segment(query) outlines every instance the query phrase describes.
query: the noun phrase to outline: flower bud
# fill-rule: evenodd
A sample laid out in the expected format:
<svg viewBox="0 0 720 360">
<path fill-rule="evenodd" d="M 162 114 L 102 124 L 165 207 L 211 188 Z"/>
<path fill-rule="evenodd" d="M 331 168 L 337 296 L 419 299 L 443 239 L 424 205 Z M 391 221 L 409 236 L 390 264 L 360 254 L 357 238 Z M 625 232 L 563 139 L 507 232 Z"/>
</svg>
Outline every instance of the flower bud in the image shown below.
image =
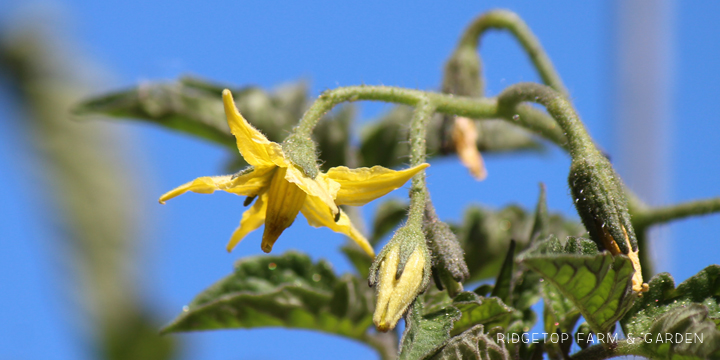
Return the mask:
<svg viewBox="0 0 720 360">
<path fill-rule="evenodd" d="M 426 286 L 429 280 L 430 270 L 430 260 L 422 231 L 409 226 L 405 226 L 397 231 L 395 235 L 376 259 L 371 269 L 369 282 L 371 286 L 377 284 L 377 300 L 373 321 L 378 331 L 386 332 L 393 329 L 417 296 Z"/>
<path fill-rule="evenodd" d="M 578 157 L 572 161 L 569 179 L 569 183 L 576 208 L 591 238 L 598 246 L 600 250 L 608 250 L 614 255 L 622 254 L 626 255 L 631 259 L 635 272 L 632 281 L 634 291 L 639 293 L 647 291 L 647 284 L 643 283 L 641 267 L 638 256 L 638 250 L 636 236 L 631 223 L 628 208 L 621 181 L 606 158 L 598 154 L 597 156 L 585 157 Z"/>
</svg>

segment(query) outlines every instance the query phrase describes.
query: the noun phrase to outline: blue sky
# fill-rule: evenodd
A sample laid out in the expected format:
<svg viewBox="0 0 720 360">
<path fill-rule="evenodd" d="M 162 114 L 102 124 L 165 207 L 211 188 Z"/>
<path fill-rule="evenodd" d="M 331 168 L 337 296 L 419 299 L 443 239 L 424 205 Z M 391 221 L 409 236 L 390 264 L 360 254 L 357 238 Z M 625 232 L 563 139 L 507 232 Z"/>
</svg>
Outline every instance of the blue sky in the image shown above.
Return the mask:
<svg viewBox="0 0 720 360">
<path fill-rule="evenodd" d="M 76 50 L 94 60 L 113 76 L 97 92 L 132 86 L 142 81 L 170 80 L 187 73 L 233 84 L 254 84 L 270 89 L 283 83 L 303 79 L 310 81 L 313 94 L 338 86 L 364 84 L 384 84 L 431 90 L 439 88 L 442 66 L 466 24 L 482 11 L 503 6 L 520 14 L 541 40 L 563 79 L 583 120 L 596 141 L 613 155 L 622 125 L 613 120 L 613 3 L 604 1 L 573 1 L 443 2 L 420 1 L 310 2 L 278 1 L 269 2 L 117 1 L 68 0 L 34 6 L 57 14 L 64 34 L 76 40 Z M 228 194 L 186 195 L 160 207 L 156 198 L 165 191 L 199 176 L 221 174 L 226 155 L 222 148 L 136 122 L 114 125 L 127 137 L 134 169 L 145 185 L 140 194 L 147 227 L 141 268 L 144 299 L 158 311 L 162 319 L 170 320 L 197 293 L 231 271 L 232 263 L 240 257 L 260 253 L 260 232 L 252 233 L 229 255 L 223 249 L 242 212 L 238 199 Z M 53 271 L 53 248 L 44 240 L 54 229 L 42 210 L 44 201 L 34 190 L 36 174 L 25 163 L 31 155 L 9 120 L 19 113 L 7 99 L 0 97 L 0 183 L 3 205 L 0 209 L 0 236 L 3 256 L 0 262 L 0 282 L 9 296 L 0 297 L 0 322 L 13 325 L 0 329 L 0 359 L 88 359 L 76 332 L 68 331 L 76 321 L 72 307 L 59 290 L 68 280 Z M 720 108 L 720 25 L 714 17 L 720 10 L 719 3 L 679 2 L 674 7 L 673 99 L 670 147 L 671 189 L 668 198 L 673 202 L 720 195 L 717 180 L 720 176 L 720 122 L 716 121 Z M 548 186 L 550 210 L 576 217 L 566 184 L 569 159 L 555 148 L 543 154 L 517 156 L 499 155 L 486 157 L 489 179 L 475 183 L 453 157 L 434 162 L 428 172 L 429 186 L 441 218 L 460 220 L 464 208 L 472 202 L 498 207 L 514 202 L 532 208 L 537 196 L 537 183 L 542 181 Z M 189 359 L 370 359 L 375 354 L 361 344 L 315 332 L 268 329 L 224 331 L 181 335 Z M 670 255 L 656 268 L 673 273 L 677 283 L 718 260 L 718 215 L 673 223 L 665 252 Z M 488 94 L 493 96 L 512 83 L 538 80 L 521 50 L 507 34 L 493 33 L 483 39 L 482 53 Z M 350 271 L 350 265 L 337 251 L 344 238 L 326 229 L 314 230 L 301 220 L 283 234 L 272 252 L 298 249 L 332 262 L 339 273 Z M 0 3 L 0 23 L 15 18 L 25 1 L 13 0 Z M 384 104 L 360 103 L 361 123 L 390 108 Z M 369 215 L 375 203 L 365 206 Z M 405 197 L 404 189 L 393 194 Z"/>
</svg>

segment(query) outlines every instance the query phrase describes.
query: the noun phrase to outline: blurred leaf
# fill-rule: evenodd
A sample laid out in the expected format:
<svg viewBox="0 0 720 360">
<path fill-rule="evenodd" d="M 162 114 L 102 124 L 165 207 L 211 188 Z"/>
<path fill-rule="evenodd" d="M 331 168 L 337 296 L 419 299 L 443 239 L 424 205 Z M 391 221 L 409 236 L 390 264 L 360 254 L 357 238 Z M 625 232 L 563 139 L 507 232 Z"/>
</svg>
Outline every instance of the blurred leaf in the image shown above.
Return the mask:
<svg viewBox="0 0 720 360">
<path fill-rule="evenodd" d="M 650 335 L 643 337 L 644 333 L 635 335 L 644 338 L 635 340 L 646 354 L 655 359 L 680 359 L 687 360 L 716 359 L 720 358 L 720 333 L 715 322 L 708 317 L 708 307 L 697 303 L 692 303 L 686 306 L 674 307 L 659 318 L 655 318 L 653 323 L 647 331 Z M 684 338 L 679 341 L 678 335 Z M 668 334 L 672 339 L 668 341 Z"/>
<path fill-rule="evenodd" d="M 340 166 L 345 166 L 356 167 L 356 164 L 349 163 L 351 125 L 355 116 L 355 108 L 351 105 L 346 105 L 327 115 L 318 123 L 313 133 L 313 138 L 317 141 L 318 147 L 322 161 L 321 168 L 324 172 L 330 168 Z"/>
<path fill-rule="evenodd" d="M 183 78 L 175 82 L 159 83 L 144 83 L 134 88 L 116 92 L 86 100 L 76 107 L 75 111 L 82 114 L 97 114 L 149 121 L 171 129 L 196 136 L 230 148 L 236 152 L 235 140 L 229 130 L 224 112 L 221 95 L 222 90 L 226 87 L 194 78 Z M 273 94 L 269 94 L 257 87 L 248 87 L 232 90 L 237 107 L 246 119 L 265 134 L 272 141 L 281 142 L 301 116 L 307 100 L 307 91 L 304 83 L 283 87 Z"/>
<path fill-rule="evenodd" d="M 516 244 L 515 240 L 511 240 L 509 246 L 505 259 L 497 278 L 495 282 L 495 285 L 492 291 L 491 296 L 500 298 L 504 303 L 512 303 L 512 292 L 515 260 L 514 262 Z"/>
<path fill-rule="evenodd" d="M 98 114 L 116 117 L 145 120 L 150 121 L 171 129 L 203 138 L 230 148 L 235 148 L 235 141 L 226 122 L 220 93 L 213 94 L 205 90 L 190 86 L 181 81 L 173 83 L 146 83 L 134 88 L 109 94 L 84 101 L 76 108 L 76 112 L 83 114 Z"/>
<path fill-rule="evenodd" d="M 289 252 L 279 256 L 259 256 L 242 259 L 236 265 L 233 273 L 199 294 L 189 305 L 163 332 L 172 332 L 235 328 L 280 327 L 307 329 L 340 335 L 360 340 L 372 321 L 373 293 L 365 282 L 349 275 L 337 278 L 328 263 L 322 260 L 314 264 L 307 255 L 294 252 Z"/>
<path fill-rule="evenodd" d="M 621 322 L 625 333 L 639 334 L 648 331 L 656 319 L 672 311 L 676 308 L 689 306 L 693 303 L 698 303 L 707 307 L 709 311 L 709 318 L 720 324 L 720 308 L 718 304 L 720 297 L 720 265 L 710 265 L 685 281 L 675 288 L 673 278 L 667 273 L 661 273 L 652 278 L 649 284 L 649 291 L 643 297 L 639 299 Z"/>
<path fill-rule="evenodd" d="M 373 259 L 367 253 L 354 243 L 349 243 L 342 246 L 340 250 L 343 252 L 353 265 L 362 279 L 367 279 L 369 275 L 369 270 L 372 264 Z"/>
<path fill-rule="evenodd" d="M 455 322 L 455 326 L 452 330 L 452 334 L 457 334 L 466 330 L 478 324 L 485 325 L 488 329 L 497 326 L 506 327 L 514 317 L 520 316 L 518 311 L 506 305 L 498 297 L 481 297 L 472 292 L 464 292 L 455 297 L 453 304 L 462 313 L 462 317 Z"/>
<path fill-rule="evenodd" d="M 402 220 L 406 218 L 408 211 L 408 203 L 404 201 L 395 198 L 391 198 L 381 203 L 377 208 L 375 212 L 375 216 L 373 221 L 372 234 L 369 240 L 373 245 L 377 244 L 382 238 L 384 236 L 398 226 Z"/>
<path fill-rule="evenodd" d="M 408 133 L 409 125 L 412 114 L 412 108 L 407 106 L 396 106 L 379 119 L 370 122 L 362 129 L 360 150 L 362 159 L 362 166 L 381 165 L 387 167 L 397 167 L 409 161 Z M 540 151 L 544 147 L 527 131 L 501 120 L 475 121 L 478 132 L 478 149 L 482 152 L 502 152 L 528 150 Z M 447 155 L 441 150 L 442 140 L 442 116 L 438 114 L 432 118 L 428 125 L 427 152 L 429 157 Z"/>
<path fill-rule="evenodd" d="M 125 360 L 162 360 L 174 358 L 178 352 L 177 342 L 170 338 L 157 336 L 157 320 L 138 293 L 136 247 L 140 241 L 138 220 L 144 215 L 138 197 L 138 185 L 132 181 L 143 176 L 123 161 L 126 135 L 106 124 L 77 122 L 70 112 L 71 107 L 89 90 L 98 85 L 86 70 L 87 60 L 77 53 L 62 50 L 76 48 L 65 39 L 57 37 L 56 29 L 46 28 L 37 21 L 27 21 L 18 29 L 6 28 L 0 37 L 0 77 L 7 80 L 7 93 L 16 96 L 10 104 L 22 107 L 22 116 L 7 118 L 17 121 L 17 129 L 28 134 L 13 134 L 31 142 L 33 156 L 23 157 L 23 168 L 37 170 L 28 176 L 42 200 L 42 216 L 34 226 L 48 220 L 54 225 L 44 244 L 49 250 L 36 255 L 51 264 L 54 280 L 63 279 L 62 286 L 54 286 L 67 305 L 62 310 L 80 313 L 80 320 L 71 325 L 85 325 L 79 333 L 77 328 L 64 329 L 68 334 L 84 336 L 80 343 L 89 345 L 100 359 Z M 42 176 L 42 183 L 35 183 L 33 176 Z"/>
<path fill-rule="evenodd" d="M 456 226 L 458 238 L 466 254 L 475 254 L 465 259 L 471 274 L 468 282 L 496 277 L 500 270 L 511 238 L 517 241 L 517 251 L 522 251 L 528 246 L 530 233 L 535 220 L 534 216 L 526 212 L 518 206 L 511 205 L 496 211 L 474 206 L 469 207 L 465 212 L 464 218 L 461 226 Z M 584 227 L 578 222 L 567 220 L 558 214 L 548 216 L 549 232 L 563 238 L 569 235 L 580 235 L 585 233 Z"/>
<path fill-rule="evenodd" d="M 631 290 L 631 278 L 634 272 L 631 261 L 625 256 L 613 256 L 607 252 L 592 254 L 594 244 L 589 240 L 570 237 L 564 247 L 556 237 L 552 237 L 538 244 L 520 256 L 521 263 L 541 274 L 545 280 L 551 283 L 578 308 L 595 333 L 606 333 L 629 309 L 636 297 Z"/>
<path fill-rule="evenodd" d="M 434 360 L 454 360 L 458 359 L 469 360 L 508 360 L 512 358 L 504 345 L 496 343 L 494 339 L 489 334 L 485 334 L 483 325 L 476 325 L 470 329 L 448 340 L 440 349 L 430 356 L 423 358 Z"/>
<path fill-rule="evenodd" d="M 460 314 L 458 310 L 453 307 L 449 307 L 423 316 L 423 307 L 420 301 L 415 301 L 412 308 L 408 313 L 406 317 L 407 324 L 401 342 L 400 353 L 398 357 L 399 360 L 413 360 L 423 358 L 437 349 L 447 340 L 450 338 L 450 331 L 453 327 L 453 322 L 459 318 Z"/>
</svg>

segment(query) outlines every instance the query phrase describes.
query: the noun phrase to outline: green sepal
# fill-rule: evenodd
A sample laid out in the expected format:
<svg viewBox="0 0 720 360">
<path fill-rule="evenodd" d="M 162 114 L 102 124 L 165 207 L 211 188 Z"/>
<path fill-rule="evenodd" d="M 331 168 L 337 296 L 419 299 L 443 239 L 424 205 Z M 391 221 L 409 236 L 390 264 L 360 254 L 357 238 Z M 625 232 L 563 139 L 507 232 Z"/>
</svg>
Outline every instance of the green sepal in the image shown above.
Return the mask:
<svg viewBox="0 0 720 360">
<path fill-rule="evenodd" d="M 284 140 L 282 144 L 282 149 L 284 154 L 292 163 L 300 168 L 306 176 L 315 179 L 319 173 L 318 159 L 317 154 L 317 144 L 309 137 L 305 137 L 296 133 L 293 133 Z"/>
</svg>

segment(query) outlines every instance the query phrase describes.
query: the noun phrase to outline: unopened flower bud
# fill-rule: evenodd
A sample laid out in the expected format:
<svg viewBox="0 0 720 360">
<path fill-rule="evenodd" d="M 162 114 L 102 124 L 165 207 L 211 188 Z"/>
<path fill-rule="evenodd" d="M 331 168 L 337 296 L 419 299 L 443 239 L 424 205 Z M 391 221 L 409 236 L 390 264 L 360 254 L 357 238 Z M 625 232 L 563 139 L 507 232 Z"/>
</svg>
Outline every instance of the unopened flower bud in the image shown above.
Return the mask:
<svg viewBox="0 0 720 360">
<path fill-rule="evenodd" d="M 377 300 L 373 321 L 378 331 L 386 332 L 393 329 L 417 296 L 426 286 L 429 280 L 430 268 L 430 259 L 423 235 L 421 230 L 406 226 L 397 231 L 395 235 L 376 259 L 371 269 L 369 283 L 374 286 L 377 282 Z"/>
<path fill-rule="evenodd" d="M 609 250 L 613 255 L 624 254 L 631 259 L 635 272 L 632 281 L 632 287 L 634 291 L 639 293 L 647 291 L 647 284 L 643 284 L 641 267 L 638 256 L 639 251 L 635 233 L 630 220 L 627 203 L 619 176 L 615 172 L 607 159 L 599 154 L 595 156 L 576 159 L 572 161 L 569 183 L 576 208 L 591 238 L 601 250 Z"/>
</svg>

